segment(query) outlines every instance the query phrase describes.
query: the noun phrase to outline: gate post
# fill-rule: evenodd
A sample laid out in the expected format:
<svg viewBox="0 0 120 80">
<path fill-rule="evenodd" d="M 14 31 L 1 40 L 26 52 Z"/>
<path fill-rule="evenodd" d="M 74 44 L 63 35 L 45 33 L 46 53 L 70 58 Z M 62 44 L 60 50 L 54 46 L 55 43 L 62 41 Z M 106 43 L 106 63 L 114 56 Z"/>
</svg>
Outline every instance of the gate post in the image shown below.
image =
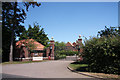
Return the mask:
<svg viewBox="0 0 120 80">
<path fill-rule="evenodd" d="M 54 47 L 55 49 L 54 44 L 55 44 L 53 38 L 53 36 L 50 41 L 50 47 L 52 47 L 51 56 L 50 54 L 51 58 L 52 59 L 54 60 Z"/>
<path fill-rule="evenodd" d="M 80 48 L 82 45 L 82 39 L 80 34 L 78 40 L 78 45 L 80 46 L 79 49 L 80 47 L 79 54 L 82 53 L 82 49 Z"/>
</svg>

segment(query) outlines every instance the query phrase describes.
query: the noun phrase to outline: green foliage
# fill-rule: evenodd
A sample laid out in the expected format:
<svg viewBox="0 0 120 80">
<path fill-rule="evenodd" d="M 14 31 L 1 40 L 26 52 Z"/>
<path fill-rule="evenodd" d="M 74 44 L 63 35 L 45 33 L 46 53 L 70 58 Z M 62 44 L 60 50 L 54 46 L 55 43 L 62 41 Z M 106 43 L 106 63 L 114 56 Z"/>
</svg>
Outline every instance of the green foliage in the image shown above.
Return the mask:
<svg viewBox="0 0 120 80">
<path fill-rule="evenodd" d="M 47 60 L 42 60 L 40 61 L 19 61 L 7 62 L 3 62 L 2 65 L 15 64 L 23 64 L 32 63 L 41 62 L 45 62 Z"/>
<path fill-rule="evenodd" d="M 69 51 L 64 50 L 60 51 L 56 51 L 55 50 L 56 54 L 65 54 L 67 56 L 72 56 L 76 54 L 78 54 L 78 52 L 76 51 Z"/>
<path fill-rule="evenodd" d="M 1 61 L 8 61 L 9 59 L 9 52 L 10 54 L 10 60 L 12 60 L 13 52 L 15 51 L 13 51 L 15 48 L 15 40 L 17 36 L 20 36 L 21 32 L 25 29 L 23 25 L 24 21 L 26 17 L 26 11 L 28 11 L 29 6 L 33 5 L 32 6 L 32 7 L 37 6 L 39 7 L 41 5 L 36 2 L 24 2 L 20 3 L 16 2 L 2 2 L 2 33 L 3 31 L 2 36 L 3 36 L 2 39 L 3 43 L 2 41 L 3 45 L 2 47 L 3 51 L 3 55 L 2 59 L 4 59 Z M 24 5 L 24 8 L 19 5 L 19 4 Z M 11 45 L 11 50 L 10 48 Z M 13 46 L 13 50 L 12 48 Z"/>
<path fill-rule="evenodd" d="M 69 47 L 66 47 L 66 43 L 64 42 L 60 42 L 56 41 L 55 44 L 55 59 L 62 59 L 67 57 L 65 56 L 72 56 L 76 54 L 78 55 L 78 52 L 77 51 L 73 51 L 69 49 L 66 49 Z"/>
<path fill-rule="evenodd" d="M 105 29 L 98 32 L 98 36 L 102 36 L 101 37 L 103 36 L 107 37 L 111 35 L 114 35 L 115 36 L 119 34 L 119 31 L 114 27 L 107 28 L 105 25 Z"/>
<path fill-rule="evenodd" d="M 66 56 L 72 56 L 76 54 L 78 55 L 78 52 L 76 51 L 72 51 L 60 50 L 62 51 L 59 50 L 57 51 L 55 51 L 55 59 L 59 59 L 66 58 Z"/>
<path fill-rule="evenodd" d="M 66 58 L 66 55 L 64 54 L 59 54 L 59 53 L 55 55 L 55 60 L 62 59 Z"/>
<path fill-rule="evenodd" d="M 120 65 L 120 58 L 119 60 L 120 54 L 120 36 L 116 36 L 118 35 L 114 36 L 108 35 L 106 38 L 105 36 L 103 37 L 97 38 L 99 37 L 94 37 L 90 39 L 85 41 L 85 46 L 83 46 L 83 55 L 84 59 L 87 61 L 89 68 L 88 66 L 89 70 L 90 71 L 94 72 L 98 72 L 109 73 L 120 74 L 119 71 L 120 73 L 119 69 Z"/>
<path fill-rule="evenodd" d="M 66 46 L 66 43 L 64 42 L 60 42 L 56 41 L 55 44 L 55 46 Z"/>
<path fill-rule="evenodd" d="M 78 71 L 87 72 L 88 65 L 84 63 L 78 62 L 74 62 L 68 65 L 74 70 Z"/>
<path fill-rule="evenodd" d="M 63 42 L 56 41 L 55 44 L 55 51 L 58 51 L 65 50 L 66 44 L 67 43 Z"/>
<path fill-rule="evenodd" d="M 3 2 L 2 5 L 2 32 L 3 32 L 2 36 L 4 37 L 2 39 L 3 43 L 2 41 L 3 45 L 2 47 L 3 51 L 3 58 L 2 56 L 3 60 L 4 61 L 8 60 L 9 56 L 10 48 L 9 50 L 10 46 L 11 44 L 14 48 L 13 44 L 15 43 L 15 39 L 17 35 L 18 36 L 22 29 L 23 31 L 24 27 L 20 24 L 24 19 L 25 14 L 23 14 L 23 12 L 19 10 L 20 9 L 16 6 L 19 4 L 12 2 Z M 23 17 L 23 19 L 20 18 Z M 15 27 L 16 26 L 18 27 Z"/>
<path fill-rule="evenodd" d="M 45 28 L 40 28 L 42 27 L 37 24 L 39 23 L 34 23 L 34 25 L 33 29 L 31 25 L 30 24 L 28 30 L 24 30 L 22 34 L 20 36 L 20 40 L 23 39 L 29 39 L 27 38 L 32 39 L 33 39 L 42 44 L 46 46 L 48 44 L 49 40 L 47 36 L 47 34 L 45 34 L 44 29 Z"/>
<path fill-rule="evenodd" d="M 26 45 L 24 46 L 29 49 L 27 50 L 31 51 L 30 52 L 36 48 L 38 46 L 35 45 L 33 40 L 26 39 L 25 42 L 22 43 Z"/>
</svg>

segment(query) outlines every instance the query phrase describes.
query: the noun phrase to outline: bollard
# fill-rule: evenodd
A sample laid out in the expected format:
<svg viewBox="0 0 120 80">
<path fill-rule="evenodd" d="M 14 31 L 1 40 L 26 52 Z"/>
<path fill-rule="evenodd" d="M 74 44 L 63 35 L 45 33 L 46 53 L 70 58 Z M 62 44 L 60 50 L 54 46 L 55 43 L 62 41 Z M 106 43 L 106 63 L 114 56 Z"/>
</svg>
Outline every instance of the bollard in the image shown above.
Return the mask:
<svg viewBox="0 0 120 80">
<path fill-rule="evenodd" d="M 51 57 L 49 55 L 48 59 L 51 60 Z"/>
</svg>

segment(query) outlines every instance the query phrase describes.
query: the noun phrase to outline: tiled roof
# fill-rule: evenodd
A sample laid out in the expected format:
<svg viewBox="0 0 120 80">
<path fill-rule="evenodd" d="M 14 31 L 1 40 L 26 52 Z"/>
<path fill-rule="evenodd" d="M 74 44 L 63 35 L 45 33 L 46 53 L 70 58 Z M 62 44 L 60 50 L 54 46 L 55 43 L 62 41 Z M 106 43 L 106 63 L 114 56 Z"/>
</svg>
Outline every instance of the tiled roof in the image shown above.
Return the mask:
<svg viewBox="0 0 120 80">
<path fill-rule="evenodd" d="M 74 46 L 71 42 L 67 42 L 66 47 L 68 43 L 69 44 L 71 45 L 69 46 Z"/>
<path fill-rule="evenodd" d="M 17 42 L 16 41 L 16 45 L 19 49 L 21 47 L 23 43 L 27 43 L 30 41 L 33 41 L 33 45 L 34 44 L 36 48 L 33 50 L 43 50 L 45 46 L 38 42 L 33 39 L 26 39 L 28 40 L 25 39 L 23 40 L 21 40 Z M 24 44 L 24 45 L 25 45 L 26 44 Z"/>
</svg>

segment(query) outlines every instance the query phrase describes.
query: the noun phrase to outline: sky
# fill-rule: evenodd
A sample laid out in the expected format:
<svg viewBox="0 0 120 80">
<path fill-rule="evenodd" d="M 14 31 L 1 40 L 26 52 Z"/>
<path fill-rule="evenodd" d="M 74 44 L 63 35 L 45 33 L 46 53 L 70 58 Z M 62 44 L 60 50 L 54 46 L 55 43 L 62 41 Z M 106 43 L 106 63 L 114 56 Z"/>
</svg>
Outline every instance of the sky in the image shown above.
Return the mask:
<svg viewBox="0 0 120 80">
<path fill-rule="evenodd" d="M 85 39 L 85 37 L 89 39 L 89 37 L 97 36 L 98 31 L 102 30 L 106 27 L 105 26 L 109 27 L 112 26 L 117 27 L 118 25 L 118 3 L 116 2 L 42 2 L 40 7 L 36 7 L 34 8 L 30 7 L 28 12 L 27 13 L 27 17 L 24 24 L 25 28 L 28 29 L 28 24 L 33 25 L 34 22 L 37 22 L 43 28 L 44 28 L 45 33 L 48 34 L 48 38 L 51 39 L 53 36 L 55 41 L 71 42 L 75 42 L 78 38 L 79 35 L 81 35 L 83 40 Z"/>
</svg>

